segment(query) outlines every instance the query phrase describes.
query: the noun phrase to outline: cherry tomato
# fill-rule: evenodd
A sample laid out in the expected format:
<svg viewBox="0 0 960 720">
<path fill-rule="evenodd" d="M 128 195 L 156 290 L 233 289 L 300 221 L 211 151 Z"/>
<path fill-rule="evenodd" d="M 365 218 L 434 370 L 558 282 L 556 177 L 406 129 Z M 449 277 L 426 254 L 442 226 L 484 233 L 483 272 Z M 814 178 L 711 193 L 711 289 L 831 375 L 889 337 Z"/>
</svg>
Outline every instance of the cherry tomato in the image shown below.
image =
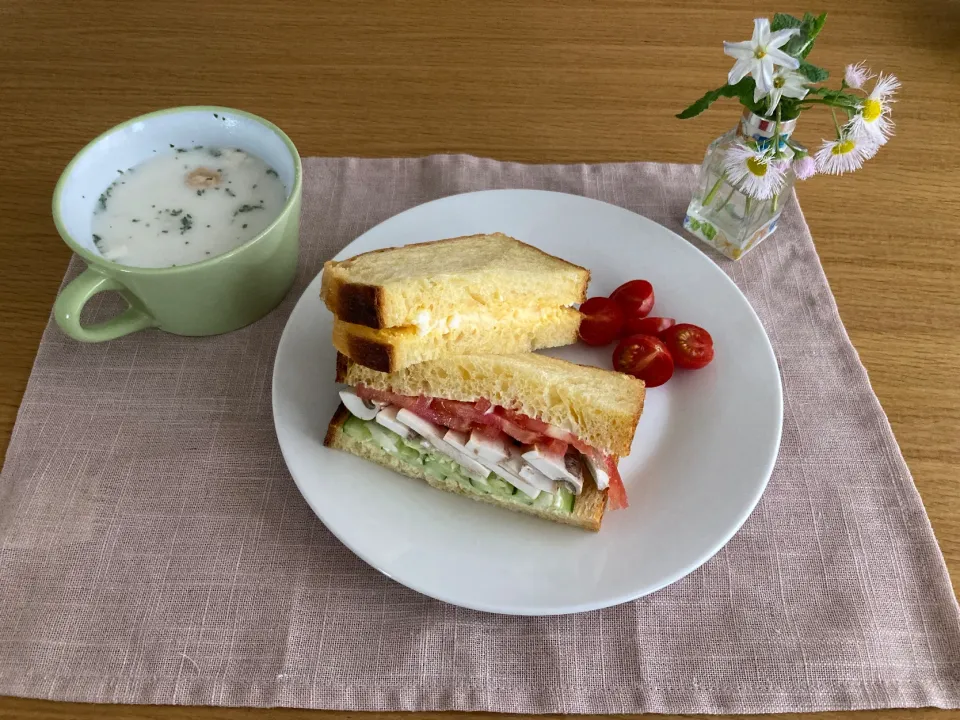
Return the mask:
<svg viewBox="0 0 960 720">
<path fill-rule="evenodd" d="M 598 346 L 608 344 L 619 337 L 623 326 L 624 316 L 622 309 L 610 299 L 602 297 L 595 297 L 589 299 L 580 306 L 580 311 L 583 317 L 579 328 L 580 337 L 586 344 Z"/>
<path fill-rule="evenodd" d="M 634 317 L 641 318 L 649 315 L 654 305 L 654 292 L 651 283 L 645 280 L 633 280 L 619 286 L 609 297 L 623 308 L 628 317 Z"/>
<path fill-rule="evenodd" d="M 625 322 L 623 334 L 627 336 L 637 334 L 658 336 L 665 330 L 675 324 L 675 320 L 671 318 L 657 317 L 653 316 L 641 317 L 632 317 L 628 316 Z"/>
<path fill-rule="evenodd" d="M 666 346 L 658 339 L 649 335 L 635 335 L 624 338 L 617 346 L 613 355 L 613 364 L 615 369 L 643 380 L 647 387 L 657 387 L 667 382 L 674 373 L 674 362 Z"/>
<path fill-rule="evenodd" d="M 668 328 L 662 333 L 661 337 L 674 359 L 675 364 L 680 368 L 697 369 L 702 368 L 711 362 L 714 357 L 713 340 L 707 331 L 695 325 L 683 323 Z"/>
</svg>

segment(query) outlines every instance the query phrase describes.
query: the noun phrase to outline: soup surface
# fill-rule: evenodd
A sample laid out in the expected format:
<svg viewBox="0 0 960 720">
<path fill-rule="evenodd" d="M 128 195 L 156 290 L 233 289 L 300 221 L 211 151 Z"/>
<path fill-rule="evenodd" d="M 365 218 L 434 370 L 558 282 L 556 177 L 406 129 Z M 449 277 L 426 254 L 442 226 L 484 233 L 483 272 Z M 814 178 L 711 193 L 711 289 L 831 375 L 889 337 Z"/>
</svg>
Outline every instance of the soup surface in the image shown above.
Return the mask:
<svg viewBox="0 0 960 720">
<path fill-rule="evenodd" d="M 118 177 L 99 197 L 92 220 L 93 241 L 105 259 L 128 266 L 161 268 L 196 263 L 225 253 L 245 243 L 263 230 L 280 214 L 286 199 L 286 190 L 276 171 L 257 156 L 235 148 L 197 146 L 190 148 L 173 148 L 134 167 L 118 171 Z"/>
</svg>

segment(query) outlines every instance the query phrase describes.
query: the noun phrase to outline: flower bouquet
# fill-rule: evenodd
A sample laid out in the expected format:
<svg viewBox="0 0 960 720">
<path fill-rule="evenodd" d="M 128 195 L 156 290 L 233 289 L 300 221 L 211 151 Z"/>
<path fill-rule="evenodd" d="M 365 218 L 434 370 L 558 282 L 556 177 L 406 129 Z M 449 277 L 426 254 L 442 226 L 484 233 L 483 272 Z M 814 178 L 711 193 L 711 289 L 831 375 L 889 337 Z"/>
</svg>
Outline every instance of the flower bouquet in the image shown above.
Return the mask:
<svg viewBox="0 0 960 720">
<path fill-rule="evenodd" d="M 683 119 L 696 117 L 721 97 L 736 98 L 745 109 L 736 127 L 710 144 L 701 168 L 698 185 L 683 222 L 686 229 L 729 257 L 736 260 L 774 231 L 783 205 L 781 199 L 792 187 L 795 179 L 805 180 L 818 173 L 841 174 L 859 169 L 892 136 L 891 103 L 900 83 L 892 74 L 873 75 L 863 63 L 847 66 L 838 90 L 824 85 L 830 73 L 806 60 L 827 17 L 808 13 L 801 19 L 778 12 L 771 23 L 767 18 L 756 18 L 751 40 L 724 44 L 724 52 L 736 60 L 724 86 L 708 92 L 676 117 Z M 833 115 L 836 134 L 812 154 L 792 138 L 800 113 L 816 106 L 828 107 Z"/>
</svg>

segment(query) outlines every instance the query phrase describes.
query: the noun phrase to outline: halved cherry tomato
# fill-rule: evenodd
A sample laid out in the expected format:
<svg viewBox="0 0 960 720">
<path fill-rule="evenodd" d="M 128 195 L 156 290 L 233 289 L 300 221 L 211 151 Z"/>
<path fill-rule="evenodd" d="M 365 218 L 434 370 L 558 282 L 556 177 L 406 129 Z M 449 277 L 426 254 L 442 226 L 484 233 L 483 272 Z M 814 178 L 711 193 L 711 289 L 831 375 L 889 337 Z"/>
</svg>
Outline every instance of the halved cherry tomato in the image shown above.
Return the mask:
<svg viewBox="0 0 960 720">
<path fill-rule="evenodd" d="M 624 318 L 623 310 L 613 301 L 607 298 L 595 297 L 589 299 L 580 306 L 580 311 L 583 316 L 581 322 L 579 330 L 580 337 L 586 344 L 598 346 L 608 344 L 619 337 L 623 326 Z"/>
<path fill-rule="evenodd" d="M 645 280 L 633 280 L 619 286 L 609 297 L 622 307 L 628 317 L 634 317 L 641 318 L 647 316 L 652 311 L 654 304 L 654 293 L 652 284 Z"/>
<path fill-rule="evenodd" d="M 714 350 L 712 336 L 705 330 L 695 325 L 683 323 L 669 328 L 662 333 L 661 337 L 674 359 L 675 364 L 680 368 L 695 369 L 703 368 L 714 359 Z"/>
<path fill-rule="evenodd" d="M 625 322 L 623 334 L 626 336 L 638 334 L 657 336 L 668 328 L 676 324 L 675 320 L 670 318 L 650 316 L 644 317 L 632 317 L 628 316 Z"/>
<path fill-rule="evenodd" d="M 643 380 L 647 387 L 657 387 L 667 382 L 674 373 L 674 362 L 666 346 L 657 338 L 647 335 L 634 335 L 623 339 L 617 346 L 613 355 L 613 363 L 615 370 L 628 374 Z"/>
</svg>

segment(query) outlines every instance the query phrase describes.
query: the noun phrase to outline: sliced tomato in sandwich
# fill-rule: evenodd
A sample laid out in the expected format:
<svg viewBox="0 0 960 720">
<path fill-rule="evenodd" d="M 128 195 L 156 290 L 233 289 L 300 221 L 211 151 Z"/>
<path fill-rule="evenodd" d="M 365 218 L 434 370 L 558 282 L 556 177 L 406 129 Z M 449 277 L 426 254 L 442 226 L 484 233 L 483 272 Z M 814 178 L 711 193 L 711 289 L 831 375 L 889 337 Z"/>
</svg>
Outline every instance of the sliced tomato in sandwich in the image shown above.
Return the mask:
<svg viewBox="0 0 960 720">
<path fill-rule="evenodd" d="M 503 408 L 497 407 L 491 411 L 479 413 L 475 417 L 475 421 L 479 425 L 493 428 L 497 431 L 502 432 L 524 444 L 532 444 L 540 435 L 526 430 L 520 425 L 512 421 L 505 416 Z"/>
<path fill-rule="evenodd" d="M 420 400 L 426 400 L 426 398 L 421 398 L 397 394 L 387 391 L 369 388 L 362 384 L 358 384 L 355 389 L 356 394 L 363 400 L 374 400 L 391 404 L 401 408 L 410 408 Z"/>
<path fill-rule="evenodd" d="M 433 422 L 461 432 L 469 432 L 475 424 L 474 419 L 476 411 L 472 403 L 441 399 L 433 399 L 430 403 L 430 409 L 436 418 Z"/>
<path fill-rule="evenodd" d="M 627 494 L 621 477 L 619 473 L 616 460 L 611 456 L 594 451 L 594 458 L 607 473 L 609 477 L 609 488 L 608 497 L 610 504 L 611 510 L 623 509 L 628 507 L 628 503 Z"/>
<path fill-rule="evenodd" d="M 536 433 L 539 435 L 546 435 L 550 427 L 547 423 L 543 422 L 532 417 L 505 409 L 501 409 L 500 411 L 505 419 L 517 425 L 527 431 Z"/>
<path fill-rule="evenodd" d="M 502 431 L 522 444 L 533 444 L 541 437 L 540 433 L 525 428 L 524 425 L 506 416 L 506 411 L 501 408 L 498 408 L 492 413 L 487 414 L 487 416 L 495 416 L 493 422 L 497 423 Z"/>
<path fill-rule="evenodd" d="M 566 455 L 568 448 L 568 443 L 562 441 L 551 437 L 544 436 L 537 441 L 535 445 L 540 452 L 546 454 L 555 454 L 563 456 Z"/>
<path fill-rule="evenodd" d="M 419 396 L 410 404 L 406 405 L 406 409 L 422 418 L 439 425 L 439 417 L 433 410 L 431 406 L 431 400 L 423 396 Z"/>
<path fill-rule="evenodd" d="M 491 440 L 498 440 L 503 434 L 497 425 L 483 424 L 477 424 L 473 429 L 477 430 L 481 435 Z"/>
<path fill-rule="evenodd" d="M 600 454 L 597 450 L 590 445 L 584 442 L 574 435 L 570 434 L 569 439 L 569 444 L 573 445 L 575 448 L 583 454 Z"/>
<path fill-rule="evenodd" d="M 592 446 L 584 442 L 571 432 L 552 426 L 548 426 L 548 430 L 545 434 L 545 437 L 555 439 L 572 446 L 582 453 L 592 455 L 597 452 Z"/>
<path fill-rule="evenodd" d="M 493 406 L 488 400 L 481 398 L 473 403 L 473 407 L 476 414 L 484 414 L 491 410 Z"/>
</svg>

